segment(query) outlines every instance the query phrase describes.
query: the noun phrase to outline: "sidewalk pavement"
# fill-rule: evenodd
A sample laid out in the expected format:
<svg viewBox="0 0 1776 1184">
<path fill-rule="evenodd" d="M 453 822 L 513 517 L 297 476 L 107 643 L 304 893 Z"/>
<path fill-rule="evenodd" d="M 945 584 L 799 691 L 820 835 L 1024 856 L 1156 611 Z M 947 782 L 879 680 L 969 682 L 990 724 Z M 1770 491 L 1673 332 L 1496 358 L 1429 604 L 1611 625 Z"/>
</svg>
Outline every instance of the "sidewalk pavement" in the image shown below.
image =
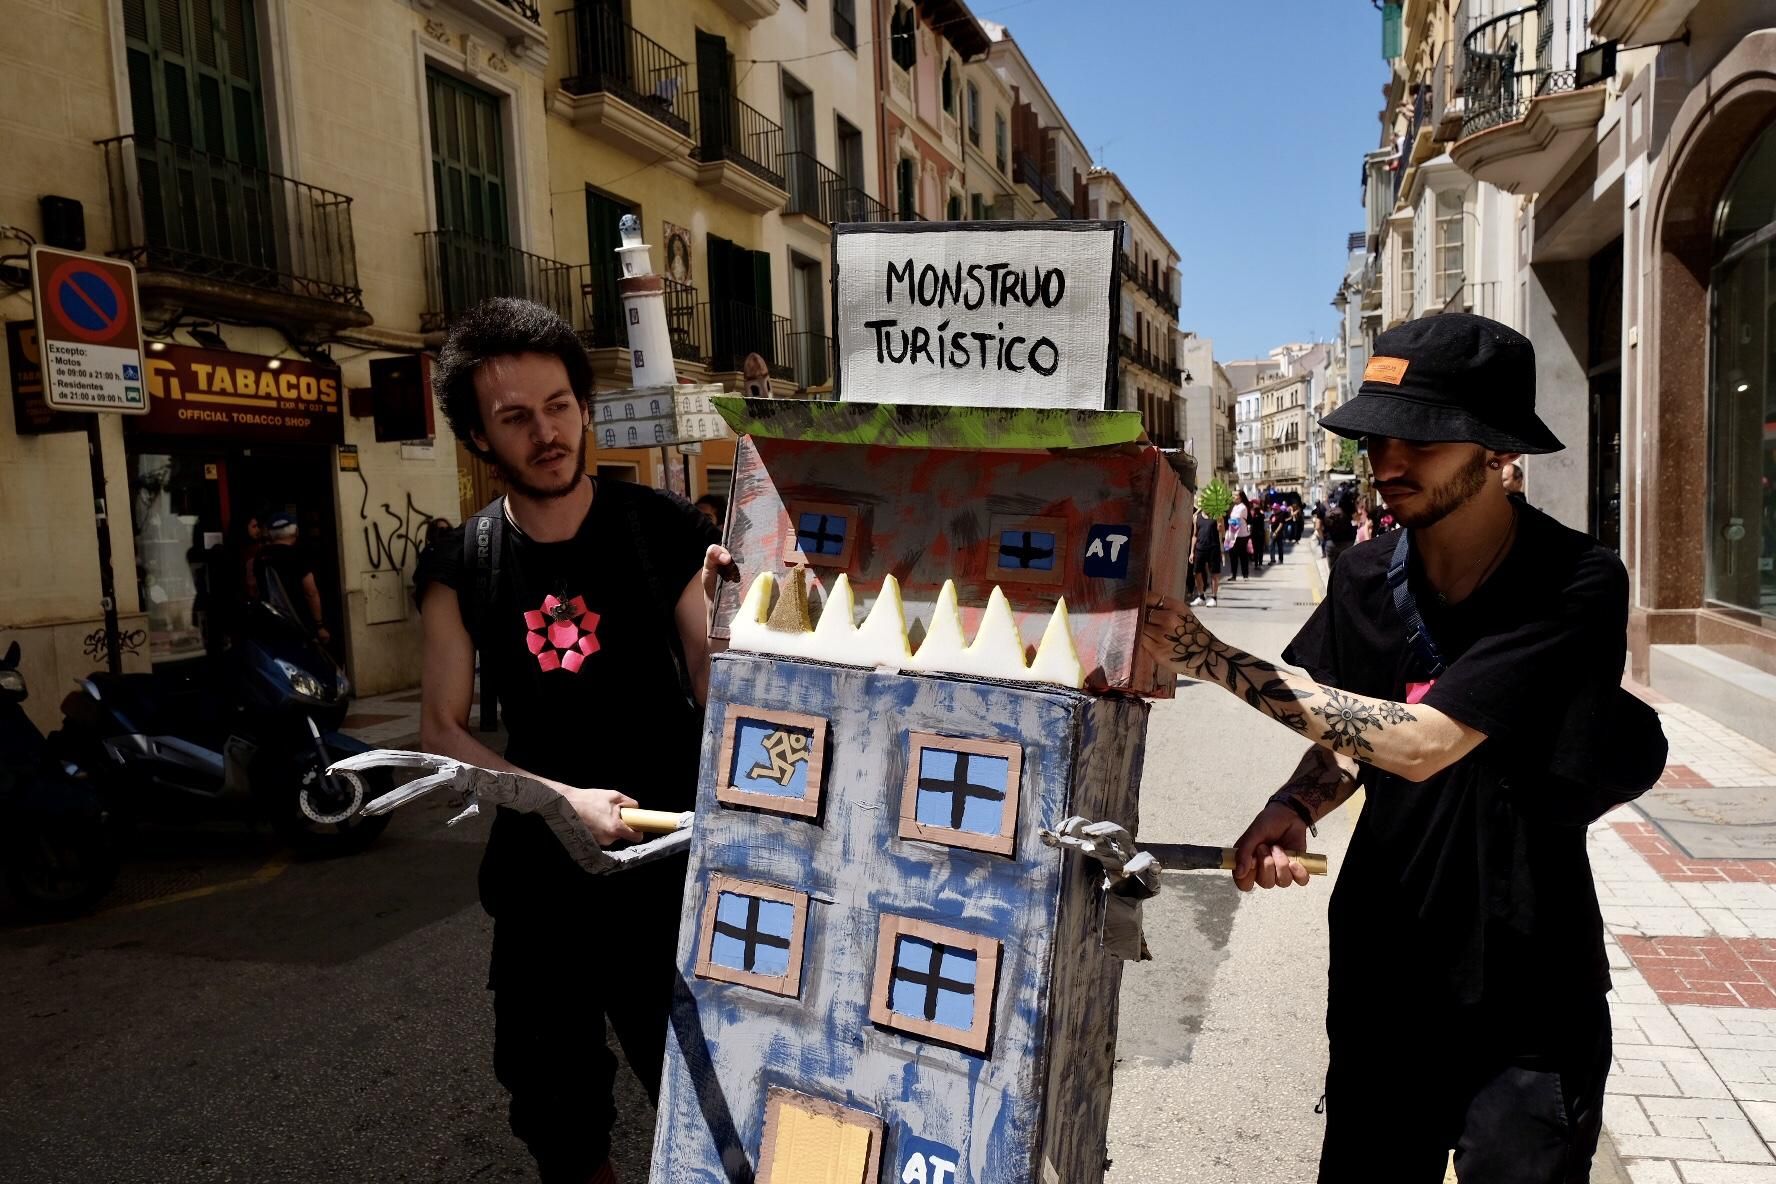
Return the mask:
<svg viewBox="0 0 1776 1184">
<path fill-rule="evenodd" d="M 417 687 L 358 699 L 341 725 L 341 730 L 377 748 L 412 748 L 418 746 L 421 691 Z"/>
</svg>

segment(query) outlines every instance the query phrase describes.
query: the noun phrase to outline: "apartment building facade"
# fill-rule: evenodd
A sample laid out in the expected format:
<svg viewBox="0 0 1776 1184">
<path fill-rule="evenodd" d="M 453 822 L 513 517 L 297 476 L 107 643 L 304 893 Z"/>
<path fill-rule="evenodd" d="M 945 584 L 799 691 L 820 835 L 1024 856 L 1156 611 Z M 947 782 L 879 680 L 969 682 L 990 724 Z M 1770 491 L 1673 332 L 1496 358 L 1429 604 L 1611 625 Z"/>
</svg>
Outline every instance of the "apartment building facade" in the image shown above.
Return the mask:
<svg viewBox="0 0 1776 1184">
<path fill-rule="evenodd" d="M 1151 438 L 1162 447 L 1178 447 L 1183 443 L 1182 378 L 1177 356 L 1179 255 L 1113 171 L 1092 167 L 1086 181 L 1086 215 L 1092 219 L 1122 221 L 1126 230 L 1121 252 L 1118 379 L 1120 407 L 1141 412 Z"/>
<path fill-rule="evenodd" d="M 1776 146 L 1770 78 L 1776 6 L 1761 0 L 1540 0 L 1536 3 L 1409 1 L 1383 9 L 1383 53 L 1390 63 L 1388 102 L 1378 148 L 1365 158 L 1369 257 L 1356 300 L 1368 329 L 1429 312 L 1462 309 L 1492 315 L 1526 332 L 1538 346 L 1538 409 L 1568 448 L 1527 465 L 1530 501 L 1619 550 L 1631 578 L 1631 663 L 1638 676 L 1683 686 L 1729 719 L 1746 677 L 1776 675 L 1776 447 L 1769 432 L 1776 382 L 1768 374 L 1762 274 Z M 1776 718 L 1759 698 L 1759 717 Z"/>
</svg>

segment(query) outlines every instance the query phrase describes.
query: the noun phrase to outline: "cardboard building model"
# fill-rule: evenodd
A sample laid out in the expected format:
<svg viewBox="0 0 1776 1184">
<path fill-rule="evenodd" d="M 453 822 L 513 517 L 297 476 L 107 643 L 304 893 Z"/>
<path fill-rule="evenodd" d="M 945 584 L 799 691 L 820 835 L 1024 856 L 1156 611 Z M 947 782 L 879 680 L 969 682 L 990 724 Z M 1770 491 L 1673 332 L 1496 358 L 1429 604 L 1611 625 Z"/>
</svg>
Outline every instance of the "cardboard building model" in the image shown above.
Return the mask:
<svg viewBox="0 0 1776 1184">
<path fill-rule="evenodd" d="M 717 399 L 728 424 L 741 434 L 726 540 L 744 577 L 718 599 L 711 632 L 730 647 L 714 659 L 679 953 L 680 970 L 651 1170 L 656 1182 L 1011 1184 L 1103 1178 L 1121 961 L 1103 945 L 1106 875 L 1094 862 L 1043 843 L 1041 831 L 1078 814 L 1135 829 L 1148 702 L 1171 688 L 1137 643 L 1147 595 L 1181 596 L 1189 496 L 1133 413 L 1105 410 L 1104 364 L 1114 367 L 1116 223 L 842 228 L 835 238 L 840 403 Z M 891 397 L 916 340 L 897 363 L 881 322 L 935 333 L 954 394 L 951 406 Z M 1014 355 L 1040 358 L 1040 379 L 1092 374 L 1093 389 L 1044 388 L 1023 370 L 999 370 L 1000 342 Z"/>
</svg>

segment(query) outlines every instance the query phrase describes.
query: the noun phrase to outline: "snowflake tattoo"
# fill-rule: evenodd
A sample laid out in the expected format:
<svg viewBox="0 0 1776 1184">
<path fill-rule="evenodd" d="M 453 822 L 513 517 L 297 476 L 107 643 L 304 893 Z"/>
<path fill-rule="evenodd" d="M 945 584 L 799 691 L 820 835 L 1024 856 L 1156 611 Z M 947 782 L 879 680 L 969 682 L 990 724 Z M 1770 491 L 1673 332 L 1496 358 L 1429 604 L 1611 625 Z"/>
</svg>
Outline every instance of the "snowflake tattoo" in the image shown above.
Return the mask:
<svg viewBox="0 0 1776 1184">
<path fill-rule="evenodd" d="M 1374 752 L 1373 746 L 1365 737 L 1366 731 L 1416 718 L 1400 705 L 1393 703 L 1373 705 L 1333 688 L 1323 688 L 1328 700 L 1327 704 L 1312 706 L 1311 711 L 1325 721 L 1328 742 L 1335 751 L 1345 751 L 1354 756 L 1364 752 Z"/>
</svg>

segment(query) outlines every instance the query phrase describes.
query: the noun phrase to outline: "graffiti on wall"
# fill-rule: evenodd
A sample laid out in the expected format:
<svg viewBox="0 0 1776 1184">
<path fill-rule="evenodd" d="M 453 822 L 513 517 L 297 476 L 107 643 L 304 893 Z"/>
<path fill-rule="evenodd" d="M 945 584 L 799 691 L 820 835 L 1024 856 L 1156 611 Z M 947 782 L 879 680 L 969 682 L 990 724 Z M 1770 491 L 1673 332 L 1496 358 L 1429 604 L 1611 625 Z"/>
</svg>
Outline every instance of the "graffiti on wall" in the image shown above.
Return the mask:
<svg viewBox="0 0 1776 1184">
<path fill-rule="evenodd" d="M 360 518 L 370 569 L 374 571 L 391 570 L 406 573 L 427 543 L 432 523 L 440 517 L 422 509 L 415 504 L 410 492 L 405 495 L 404 508 L 397 510 L 388 502 L 381 503 L 378 515 L 374 519 L 369 511 L 370 484 L 360 469 L 358 474 L 362 487 Z"/>
</svg>

